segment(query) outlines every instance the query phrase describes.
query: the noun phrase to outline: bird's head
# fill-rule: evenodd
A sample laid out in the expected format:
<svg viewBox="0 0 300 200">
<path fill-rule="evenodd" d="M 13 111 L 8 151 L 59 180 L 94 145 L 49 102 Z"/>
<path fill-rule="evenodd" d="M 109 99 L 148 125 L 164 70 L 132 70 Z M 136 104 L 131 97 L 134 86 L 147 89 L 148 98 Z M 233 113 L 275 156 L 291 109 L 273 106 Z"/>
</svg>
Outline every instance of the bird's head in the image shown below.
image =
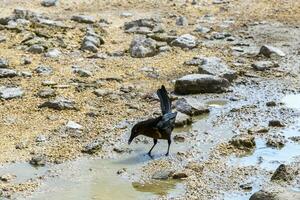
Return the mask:
<svg viewBox="0 0 300 200">
<path fill-rule="evenodd" d="M 128 144 L 132 144 L 131 143 L 136 136 L 137 138 L 138 134 L 139 136 L 141 131 L 140 130 L 140 126 L 141 125 L 137 124 L 135 125 L 134 125 L 131 131 L 131 133 L 130 137 L 128 141 Z"/>
</svg>

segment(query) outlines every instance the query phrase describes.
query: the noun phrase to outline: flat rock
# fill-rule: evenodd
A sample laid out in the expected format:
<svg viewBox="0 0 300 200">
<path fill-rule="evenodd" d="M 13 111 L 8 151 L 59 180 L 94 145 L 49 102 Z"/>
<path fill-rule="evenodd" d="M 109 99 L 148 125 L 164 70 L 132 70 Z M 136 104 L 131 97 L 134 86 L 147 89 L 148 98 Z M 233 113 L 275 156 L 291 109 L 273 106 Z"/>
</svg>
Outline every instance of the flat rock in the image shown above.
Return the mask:
<svg viewBox="0 0 300 200">
<path fill-rule="evenodd" d="M 41 65 L 39 65 L 35 70 L 36 73 L 43 75 L 50 75 L 53 71 L 52 67 Z"/>
<path fill-rule="evenodd" d="M 9 66 L 9 61 L 7 59 L 1 58 L 0 59 L 0 68 L 8 68 Z"/>
<path fill-rule="evenodd" d="M 47 89 L 43 89 L 39 91 L 37 95 L 41 98 L 45 98 L 54 97 L 56 96 L 56 94 L 55 90 L 50 88 L 45 88 Z"/>
<path fill-rule="evenodd" d="M 175 124 L 176 127 L 182 127 L 186 125 L 188 125 L 192 123 L 192 119 L 191 116 L 185 114 L 180 112 L 178 112 L 176 117 Z"/>
<path fill-rule="evenodd" d="M 268 45 L 263 45 L 260 49 L 259 54 L 261 54 L 269 58 L 273 55 L 280 56 L 280 57 L 284 57 L 286 54 L 281 50 L 279 48 Z"/>
<path fill-rule="evenodd" d="M 28 52 L 35 54 L 40 54 L 44 52 L 45 50 L 46 49 L 42 46 L 37 44 L 32 45 L 30 48 L 29 46 Z"/>
<path fill-rule="evenodd" d="M 31 165 L 36 166 L 44 166 L 46 164 L 46 160 L 45 156 L 41 155 L 37 155 L 33 157 L 32 157 L 30 161 L 29 162 Z"/>
<path fill-rule="evenodd" d="M 91 71 L 85 69 L 80 68 L 74 69 L 73 73 L 74 72 L 76 74 L 77 74 L 82 77 L 89 77 L 93 75 Z"/>
<path fill-rule="evenodd" d="M 79 14 L 81 15 L 76 15 L 72 16 L 71 20 L 81 23 L 92 24 L 96 22 L 95 18 L 93 16 L 83 15 Z"/>
<path fill-rule="evenodd" d="M 164 32 L 163 28 L 159 20 L 158 20 L 151 18 L 149 19 L 140 19 L 129 22 L 125 22 L 124 27 L 125 32 L 127 33 L 146 34 L 153 33 Z"/>
<path fill-rule="evenodd" d="M 85 153 L 90 154 L 94 154 L 98 152 L 102 149 L 102 143 L 100 141 L 96 140 L 94 141 L 93 141 L 90 143 L 89 143 L 83 147 L 82 152 Z"/>
<path fill-rule="evenodd" d="M 4 99 L 6 100 L 15 98 L 19 98 L 23 96 L 24 95 L 24 91 L 19 87 L 12 87 L 0 86 L 0 99 Z"/>
<path fill-rule="evenodd" d="M 83 128 L 83 126 L 73 121 L 68 121 L 66 125 L 67 128 L 70 129 L 82 130 Z"/>
<path fill-rule="evenodd" d="M 223 92 L 228 88 L 230 84 L 228 80 L 227 79 L 211 75 L 203 74 L 190 74 L 176 80 L 175 85 L 175 93 L 180 94 L 187 94 L 208 93 L 219 93 Z"/>
<path fill-rule="evenodd" d="M 198 25 L 194 30 L 194 32 L 203 33 L 203 34 L 208 33 L 211 31 L 211 28 L 204 27 L 200 25 Z"/>
<path fill-rule="evenodd" d="M 176 25 L 179 26 L 188 26 L 188 22 L 187 18 L 183 16 L 179 16 L 176 20 Z"/>
<path fill-rule="evenodd" d="M 171 46 L 174 46 L 182 48 L 186 48 L 190 49 L 194 48 L 198 45 L 197 42 L 196 37 L 193 36 L 189 34 L 186 34 L 182 35 L 178 37 L 174 40 L 171 42 Z"/>
<path fill-rule="evenodd" d="M 227 65 L 227 64 L 222 61 L 222 59 L 215 57 L 204 57 L 202 58 L 203 62 L 199 65 L 198 70 L 200 74 L 206 74 L 215 75 L 220 77 L 225 78 L 230 82 L 237 78 L 237 74 L 236 71 L 230 69 Z"/>
<path fill-rule="evenodd" d="M 157 54 L 157 45 L 155 41 L 155 40 L 149 38 L 143 37 L 139 36 L 141 37 L 135 37 L 131 43 L 130 46 L 130 53 L 131 57 L 136 58 L 152 57 L 153 56 Z"/>
<path fill-rule="evenodd" d="M 208 106 L 199 102 L 195 101 L 188 101 L 187 99 L 183 98 L 176 101 L 175 106 L 176 110 L 180 112 L 190 116 L 194 116 L 206 113 L 210 113 L 209 112 Z"/>
<path fill-rule="evenodd" d="M 45 53 L 45 57 L 54 58 L 56 58 L 60 56 L 61 54 L 61 52 L 57 49 L 50 49 L 49 51 Z"/>
<path fill-rule="evenodd" d="M 16 71 L 11 69 L 8 69 L 0 68 L 0 78 L 7 78 L 14 77 L 18 75 Z"/>
<path fill-rule="evenodd" d="M 163 170 L 155 172 L 152 176 L 152 179 L 161 180 L 165 180 L 171 177 L 173 173 L 172 171 L 166 170 Z"/>
<path fill-rule="evenodd" d="M 285 125 L 279 120 L 270 120 L 269 122 L 269 126 L 272 127 L 285 127 Z"/>
<path fill-rule="evenodd" d="M 268 70 L 270 69 L 279 67 L 278 63 L 275 63 L 271 61 L 258 61 L 256 62 L 251 65 L 255 70 L 262 71 Z"/>
<path fill-rule="evenodd" d="M 45 7 L 47 7 L 56 6 L 58 2 L 58 0 L 42 0 L 41 5 Z"/>
<path fill-rule="evenodd" d="M 300 199 L 300 194 L 299 192 L 289 191 L 274 191 L 260 190 L 252 195 L 249 200 L 296 200 Z"/>
<path fill-rule="evenodd" d="M 76 109 L 75 104 L 76 103 L 72 100 L 69 100 L 62 97 L 60 97 L 56 98 L 56 99 L 45 102 L 38 107 L 41 108 L 45 107 L 57 110 L 74 110 Z"/>
</svg>

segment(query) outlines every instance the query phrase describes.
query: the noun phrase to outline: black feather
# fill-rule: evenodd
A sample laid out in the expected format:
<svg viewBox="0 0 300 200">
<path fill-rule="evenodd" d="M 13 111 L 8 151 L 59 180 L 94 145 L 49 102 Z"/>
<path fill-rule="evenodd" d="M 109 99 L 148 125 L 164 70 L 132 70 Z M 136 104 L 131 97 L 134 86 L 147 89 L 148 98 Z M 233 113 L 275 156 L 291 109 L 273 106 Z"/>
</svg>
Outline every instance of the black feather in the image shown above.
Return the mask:
<svg viewBox="0 0 300 200">
<path fill-rule="evenodd" d="M 162 114 L 165 114 L 171 112 L 171 101 L 165 88 L 163 84 L 161 87 L 161 89 L 158 89 L 157 92 L 158 98 L 159 96 L 161 106 Z"/>
</svg>

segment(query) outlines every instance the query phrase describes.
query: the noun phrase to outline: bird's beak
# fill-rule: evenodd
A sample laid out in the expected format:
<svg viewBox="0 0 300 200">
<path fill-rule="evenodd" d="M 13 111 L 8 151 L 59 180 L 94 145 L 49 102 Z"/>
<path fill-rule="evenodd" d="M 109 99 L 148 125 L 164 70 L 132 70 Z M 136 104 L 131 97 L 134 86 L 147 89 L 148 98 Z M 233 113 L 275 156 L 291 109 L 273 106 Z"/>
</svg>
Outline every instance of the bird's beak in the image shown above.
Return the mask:
<svg viewBox="0 0 300 200">
<path fill-rule="evenodd" d="M 129 139 L 128 141 L 128 145 L 130 145 L 132 141 L 132 139 Z"/>
</svg>

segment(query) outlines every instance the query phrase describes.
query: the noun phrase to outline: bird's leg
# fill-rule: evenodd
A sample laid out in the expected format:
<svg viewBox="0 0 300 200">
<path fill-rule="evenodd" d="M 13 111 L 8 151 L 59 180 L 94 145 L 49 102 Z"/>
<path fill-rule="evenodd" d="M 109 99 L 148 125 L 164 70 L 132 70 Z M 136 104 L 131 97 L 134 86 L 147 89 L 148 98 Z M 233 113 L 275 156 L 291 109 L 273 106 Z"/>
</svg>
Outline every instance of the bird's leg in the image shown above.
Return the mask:
<svg viewBox="0 0 300 200">
<path fill-rule="evenodd" d="M 151 158 L 152 157 L 151 154 L 152 149 L 154 148 L 157 143 L 157 139 L 153 139 L 154 144 L 153 145 L 149 151 L 148 154 Z"/>
<path fill-rule="evenodd" d="M 168 156 L 169 155 L 169 151 L 171 143 L 171 139 L 169 137 L 168 142 L 168 149 L 166 154 L 164 155 Z"/>
</svg>

